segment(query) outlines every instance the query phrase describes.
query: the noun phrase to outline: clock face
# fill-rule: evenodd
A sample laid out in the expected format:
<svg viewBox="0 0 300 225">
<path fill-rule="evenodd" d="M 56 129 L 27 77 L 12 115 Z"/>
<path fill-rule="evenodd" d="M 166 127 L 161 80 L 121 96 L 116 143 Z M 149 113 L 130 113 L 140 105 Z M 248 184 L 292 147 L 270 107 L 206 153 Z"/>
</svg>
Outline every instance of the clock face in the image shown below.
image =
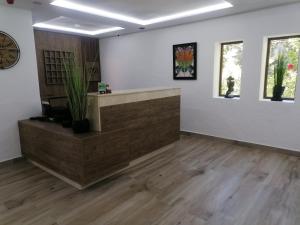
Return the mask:
<svg viewBox="0 0 300 225">
<path fill-rule="evenodd" d="M 0 31 L 0 69 L 7 69 L 13 67 L 18 61 L 20 57 L 20 50 L 18 45 L 16 41 L 9 35 L 5 33 Z"/>
</svg>

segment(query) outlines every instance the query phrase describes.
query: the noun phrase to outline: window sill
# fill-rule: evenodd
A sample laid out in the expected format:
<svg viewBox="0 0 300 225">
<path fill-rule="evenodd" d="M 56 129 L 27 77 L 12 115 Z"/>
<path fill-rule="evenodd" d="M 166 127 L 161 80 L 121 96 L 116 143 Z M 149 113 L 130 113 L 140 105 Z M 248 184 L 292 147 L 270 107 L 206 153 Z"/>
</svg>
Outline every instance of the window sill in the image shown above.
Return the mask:
<svg viewBox="0 0 300 225">
<path fill-rule="evenodd" d="M 294 104 L 295 102 L 295 100 L 290 100 L 276 101 L 271 101 L 271 99 L 260 99 L 261 102 L 266 102 L 277 103 L 281 103 Z"/>
<path fill-rule="evenodd" d="M 213 98 L 218 99 L 232 100 L 240 100 L 240 97 L 226 98 L 221 96 L 217 96 Z"/>
</svg>

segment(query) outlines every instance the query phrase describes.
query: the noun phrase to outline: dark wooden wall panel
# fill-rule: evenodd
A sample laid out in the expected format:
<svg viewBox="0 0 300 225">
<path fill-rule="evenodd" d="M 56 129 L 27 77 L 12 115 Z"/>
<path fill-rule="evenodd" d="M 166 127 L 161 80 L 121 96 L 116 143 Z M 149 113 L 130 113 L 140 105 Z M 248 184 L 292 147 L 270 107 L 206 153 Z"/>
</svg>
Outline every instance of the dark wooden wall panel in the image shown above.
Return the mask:
<svg viewBox="0 0 300 225">
<path fill-rule="evenodd" d="M 44 62 L 43 51 L 44 50 L 67 51 L 74 52 L 75 61 L 78 65 L 83 66 L 86 60 L 89 61 L 98 60 L 100 69 L 99 50 L 99 41 L 97 38 L 83 37 L 74 35 L 45 31 L 35 30 L 34 33 L 35 41 L 39 80 L 40 92 L 41 99 L 46 99 L 50 97 L 65 96 L 65 93 L 63 85 L 46 85 Z M 91 87 L 90 91 L 97 91 L 97 82 L 91 82 Z M 99 74 L 99 82 L 101 79 L 100 72 Z"/>
<path fill-rule="evenodd" d="M 94 38 L 82 37 L 81 36 L 81 40 L 82 58 L 85 59 L 87 61 L 100 61 L 99 57 L 99 51 L 95 51 L 98 49 L 99 49 L 99 40 Z"/>
<path fill-rule="evenodd" d="M 84 61 L 88 62 L 92 62 L 96 61 L 96 62 L 100 62 L 100 61 L 99 44 L 99 40 L 94 38 L 82 37 L 81 38 L 81 42 L 82 58 L 84 63 Z M 98 91 L 98 82 L 96 82 L 92 81 L 91 83 L 90 81 L 90 87 L 89 91 L 94 92 Z M 101 75 L 100 70 L 101 72 L 101 67 L 100 63 L 98 65 L 99 72 L 97 76 L 96 76 L 99 82 L 101 79 Z M 93 80 L 95 79 L 93 76 Z"/>
</svg>

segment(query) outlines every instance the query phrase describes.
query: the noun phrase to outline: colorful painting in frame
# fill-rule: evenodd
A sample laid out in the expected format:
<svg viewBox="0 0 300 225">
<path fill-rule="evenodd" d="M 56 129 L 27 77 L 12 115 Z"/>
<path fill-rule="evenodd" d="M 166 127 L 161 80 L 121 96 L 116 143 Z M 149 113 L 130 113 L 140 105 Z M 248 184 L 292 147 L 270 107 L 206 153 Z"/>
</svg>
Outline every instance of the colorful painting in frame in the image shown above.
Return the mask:
<svg viewBox="0 0 300 225">
<path fill-rule="evenodd" d="M 173 45 L 173 79 L 176 80 L 196 80 L 197 78 L 197 43 L 187 43 L 185 44 Z"/>
</svg>

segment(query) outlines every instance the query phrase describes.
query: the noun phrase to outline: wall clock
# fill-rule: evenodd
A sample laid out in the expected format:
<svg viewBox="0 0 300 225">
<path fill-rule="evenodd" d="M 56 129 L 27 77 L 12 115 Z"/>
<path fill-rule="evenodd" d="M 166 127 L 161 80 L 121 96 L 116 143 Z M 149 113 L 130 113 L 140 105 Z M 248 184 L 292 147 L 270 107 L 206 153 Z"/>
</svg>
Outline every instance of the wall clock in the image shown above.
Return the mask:
<svg viewBox="0 0 300 225">
<path fill-rule="evenodd" d="M 7 69 L 12 67 L 18 63 L 20 56 L 20 51 L 19 47 L 17 43 L 11 36 L 4 32 L 0 31 L 0 69 Z"/>
</svg>

